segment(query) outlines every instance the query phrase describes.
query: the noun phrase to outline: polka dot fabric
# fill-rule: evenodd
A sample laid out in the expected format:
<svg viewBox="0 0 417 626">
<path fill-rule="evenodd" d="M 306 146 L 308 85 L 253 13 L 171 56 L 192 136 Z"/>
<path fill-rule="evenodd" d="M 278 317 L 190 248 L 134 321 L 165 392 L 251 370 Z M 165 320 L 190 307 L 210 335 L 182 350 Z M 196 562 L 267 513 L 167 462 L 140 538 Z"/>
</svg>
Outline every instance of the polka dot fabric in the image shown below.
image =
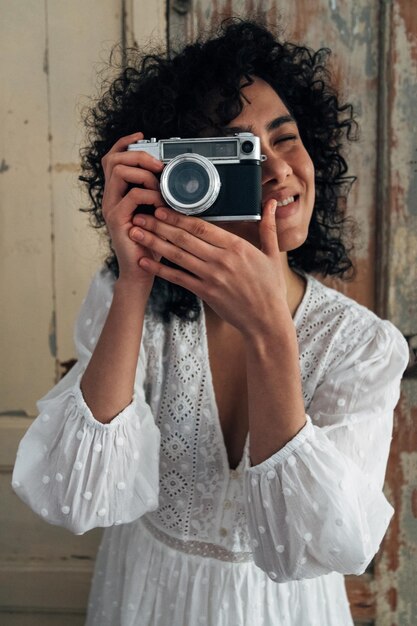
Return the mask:
<svg viewBox="0 0 417 626">
<path fill-rule="evenodd" d="M 79 362 L 39 404 L 40 413 L 20 443 L 13 478 L 13 488 L 44 520 L 80 534 L 100 525 L 106 527 L 97 560 L 88 609 L 87 626 L 179 626 L 201 624 L 216 626 L 352 626 L 342 574 L 363 572 L 378 548 L 393 512 L 382 491 L 392 429 L 392 414 L 399 395 L 399 382 L 408 358 L 407 346 L 396 329 L 349 299 L 308 276 L 305 296 L 294 318 L 300 350 L 300 365 L 307 418 L 306 425 L 286 446 L 259 465 L 250 467 L 250 436 L 238 468 L 230 470 L 220 425 L 209 364 L 204 313 L 196 323 L 175 319 L 167 326 L 147 314 L 132 403 L 106 426 L 96 421 L 82 397 L 79 382 L 98 337 L 111 303 L 113 280 L 108 270 L 97 273 L 80 314 L 74 333 Z"/>
</svg>

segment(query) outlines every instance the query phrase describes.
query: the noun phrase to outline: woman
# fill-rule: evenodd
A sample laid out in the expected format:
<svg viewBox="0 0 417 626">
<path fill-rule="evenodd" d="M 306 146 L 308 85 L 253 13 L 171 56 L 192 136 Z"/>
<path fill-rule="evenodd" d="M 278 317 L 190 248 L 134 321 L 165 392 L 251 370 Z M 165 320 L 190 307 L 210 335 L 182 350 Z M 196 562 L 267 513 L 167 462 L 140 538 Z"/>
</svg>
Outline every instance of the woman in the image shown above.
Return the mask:
<svg viewBox="0 0 417 626">
<path fill-rule="evenodd" d="M 344 275 L 351 267 L 345 237 L 346 224 L 337 201 L 348 168 L 339 150 L 355 129 L 350 106 L 339 103 L 324 65 L 326 52 L 279 43 L 267 29 L 254 23 L 232 20 L 223 24 L 217 36 L 168 57 L 150 56 L 123 71 L 91 112 L 92 142 L 82 161 L 97 226 L 106 225 L 113 250 L 104 269 L 95 276 L 77 322 L 75 339 L 78 352 L 77 366 L 39 403 L 40 414 L 21 442 L 13 478 L 15 491 L 47 521 L 81 534 L 94 527 L 107 526 L 99 551 L 89 605 L 88 625 L 237 625 L 346 626 L 352 624 L 342 574 L 361 574 L 378 549 L 393 512 L 382 491 L 392 429 L 392 417 L 409 352 L 395 327 L 346 297 L 321 285 L 309 272 Z M 128 145 L 144 138 L 226 136 L 249 131 L 260 137 L 262 153 L 262 220 L 258 222 L 213 223 L 181 214 L 165 206 L 158 186 L 163 164 L 143 151 L 127 151 Z M 142 204 L 154 206 L 155 214 L 141 212 Z"/>
</svg>

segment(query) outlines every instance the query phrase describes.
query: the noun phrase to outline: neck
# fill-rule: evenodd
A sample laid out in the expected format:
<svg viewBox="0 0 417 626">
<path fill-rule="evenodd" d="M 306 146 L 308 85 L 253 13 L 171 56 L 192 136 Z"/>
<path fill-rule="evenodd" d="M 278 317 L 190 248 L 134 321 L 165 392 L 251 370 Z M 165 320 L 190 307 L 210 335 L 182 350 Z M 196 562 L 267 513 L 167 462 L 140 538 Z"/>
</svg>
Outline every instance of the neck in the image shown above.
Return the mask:
<svg viewBox="0 0 417 626">
<path fill-rule="evenodd" d="M 306 282 L 302 277 L 289 267 L 287 253 L 282 251 L 281 257 L 286 284 L 287 294 L 287 301 L 290 312 L 293 317 L 303 297 L 306 286 Z M 260 249 L 259 231 L 258 224 L 253 222 L 235 222 L 229 223 L 225 222 L 221 224 L 221 228 L 225 230 L 241 237 L 256 247 Z"/>
<path fill-rule="evenodd" d="M 289 267 L 287 253 L 283 252 L 281 255 L 282 262 L 287 289 L 287 303 L 292 317 L 294 317 L 296 311 L 301 302 L 305 292 L 306 287 L 306 283 L 305 279 Z"/>
</svg>

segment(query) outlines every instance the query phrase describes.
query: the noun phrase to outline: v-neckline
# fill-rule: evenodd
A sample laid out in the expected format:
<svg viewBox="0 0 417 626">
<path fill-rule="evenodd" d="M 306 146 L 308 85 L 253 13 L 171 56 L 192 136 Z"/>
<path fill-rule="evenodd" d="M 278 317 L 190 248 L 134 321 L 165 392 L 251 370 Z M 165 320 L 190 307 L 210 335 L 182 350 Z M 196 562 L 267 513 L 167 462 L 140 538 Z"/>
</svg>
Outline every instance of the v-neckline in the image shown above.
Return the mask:
<svg viewBox="0 0 417 626">
<path fill-rule="evenodd" d="M 203 301 L 200 299 L 201 313 L 201 325 L 203 333 L 203 342 L 204 340 L 203 350 L 205 363 L 204 363 L 207 373 L 207 381 L 211 403 L 214 410 L 214 421 L 218 436 L 222 458 L 224 464 L 229 476 L 238 475 L 242 468 L 249 452 L 249 447 L 250 431 L 247 432 L 241 458 L 236 468 L 231 468 L 223 430 L 221 425 L 219 411 L 216 398 L 210 362 L 206 318 Z M 297 328 L 309 297 L 312 284 L 312 278 L 307 274 L 303 274 L 306 284 L 303 296 L 293 316 L 293 321 L 296 328 Z"/>
<path fill-rule="evenodd" d="M 222 458 L 229 475 L 238 474 L 245 460 L 247 454 L 249 443 L 249 430 L 246 434 L 242 455 L 238 464 L 235 468 L 230 468 L 229 458 L 223 431 L 220 420 L 220 416 L 216 398 L 210 360 L 207 331 L 206 316 L 203 303 L 201 300 L 201 323 L 204 343 L 203 348 L 204 358 L 205 362 L 204 365 L 207 372 L 207 382 L 211 404 L 214 410 L 214 421 L 218 435 Z"/>
</svg>

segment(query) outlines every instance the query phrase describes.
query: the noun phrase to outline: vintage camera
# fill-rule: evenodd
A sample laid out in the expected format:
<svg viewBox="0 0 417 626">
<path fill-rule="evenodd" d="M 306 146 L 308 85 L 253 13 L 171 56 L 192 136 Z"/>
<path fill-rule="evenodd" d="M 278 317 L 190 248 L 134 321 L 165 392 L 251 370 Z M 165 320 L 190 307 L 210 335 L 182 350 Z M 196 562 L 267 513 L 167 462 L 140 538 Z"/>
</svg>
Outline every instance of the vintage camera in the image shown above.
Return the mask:
<svg viewBox="0 0 417 626">
<path fill-rule="evenodd" d="M 197 215 L 207 221 L 257 221 L 261 219 L 261 163 L 265 158 L 260 152 L 260 139 L 251 133 L 238 133 L 230 137 L 193 138 L 187 139 L 178 138 L 141 140 L 128 146 L 128 150 L 144 151 L 166 163 L 160 179 L 160 191 L 168 206 L 185 215 Z M 149 212 L 152 207 L 139 207 L 140 212 Z"/>
</svg>

